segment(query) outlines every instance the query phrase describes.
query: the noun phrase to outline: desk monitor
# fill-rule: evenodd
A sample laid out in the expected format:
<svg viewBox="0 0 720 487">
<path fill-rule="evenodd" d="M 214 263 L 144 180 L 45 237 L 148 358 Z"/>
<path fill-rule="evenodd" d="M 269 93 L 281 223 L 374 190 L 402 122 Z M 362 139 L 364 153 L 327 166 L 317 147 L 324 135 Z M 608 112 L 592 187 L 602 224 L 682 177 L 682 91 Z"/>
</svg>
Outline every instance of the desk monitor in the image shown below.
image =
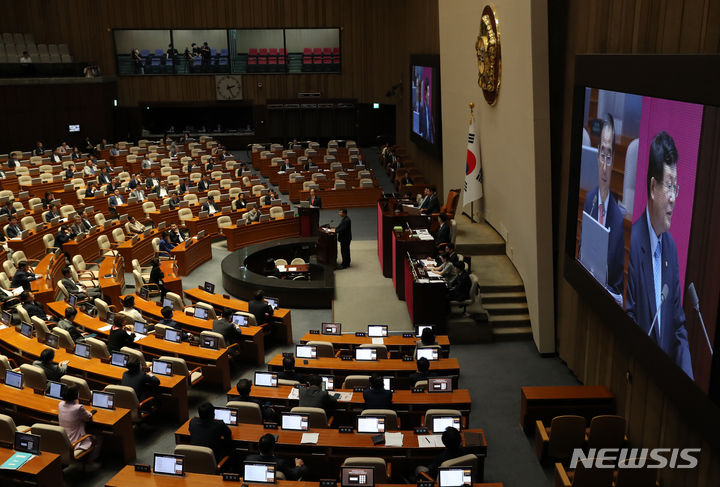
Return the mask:
<svg viewBox="0 0 720 487">
<path fill-rule="evenodd" d="M 323 375 L 321 378 L 323 382 L 322 385 L 323 390 L 328 391 L 334 391 L 334 376 Z"/>
<path fill-rule="evenodd" d="M 22 323 L 21 324 L 20 333 L 28 338 L 32 338 L 33 332 L 33 325 L 29 323 L 25 322 L 24 322 Z"/>
<path fill-rule="evenodd" d="M 33 455 L 40 455 L 40 436 L 28 433 L 24 433 L 16 431 L 14 434 L 14 450 L 16 451 L 29 453 Z"/>
<path fill-rule="evenodd" d="M 59 347 L 59 336 L 55 334 L 51 333 L 47 334 L 46 335 L 45 340 L 45 344 L 54 349 L 58 349 Z"/>
<path fill-rule="evenodd" d="M 173 374 L 172 364 L 170 362 L 159 360 L 153 360 L 152 365 L 152 370 L 153 374 L 161 375 L 166 376 L 172 376 Z"/>
<path fill-rule="evenodd" d="M 214 419 L 218 420 L 222 420 L 226 425 L 235 426 L 238 424 L 238 410 L 234 408 L 218 407 L 214 407 Z"/>
<path fill-rule="evenodd" d="M 269 463 L 251 462 L 247 461 L 244 462 L 243 481 L 246 484 L 251 482 L 256 483 L 274 484 L 276 480 L 275 470 L 277 465 Z"/>
<path fill-rule="evenodd" d="M 440 467 L 438 471 L 438 487 L 455 487 L 472 486 L 472 467 Z"/>
<path fill-rule="evenodd" d="M 184 476 L 184 456 L 178 455 L 164 454 L 154 453 L 153 472 L 157 474 L 161 474 L 177 476 Z"/>
<path fill-rule="evenodd" d="M 52 381 L 48 381 L 45 396 L 60 400 L 62 399 L 62 395 L 64 391 L 65 385 L 59 382 Z"/>
<path fill-rule="evenodd" d="M 69 294 L 67 302 L 68 302 L 68 306 L 73 307 L 75 307 L 77 302 L 77 296 L 73 294 Z"/>
<path fill-rule="evenodd" d="M 209 213 L 208 211 L 200 211 L 198 214 L 198 218 L 201 219 L 208 217 Z"/>
<path fill-rule="evenodd" d="M 209 293 L 213 294 L 215 289 L 215 284 L 205 281 L 204 286 L 204 290 Z"/>
<path fill-rule="evenodd" d="M 164 340 L 176 343 L 180 343 L 182 339 L 182 332 L 176 329 L 172 328 L 167 328 L 165 331 L 165 335 Z"/>
<path fill-rule="evenodd" d="M 317 349 L 315 346 L 305 345 L 296 345 L 296 352 L 295 354 L 297 358 L 309 359 L 313 359 L 317 358 Z"/>
<path fill-rule="evenodd" d="M 429 361 L 435 361 L 439 359 L 439 354 L 437 348 L 432 347 L 430 348 L 418 348 L 416 354 L 416 359 L 425 358 Z"/>
<path fill-rule="evenodd" d="M 595 278 L 603 286 L 607 285 L 607 278 L 608 268 L 607 261 L 610 229 L 601 224 L 587 212 L 583 211 L 582 220 L 582 239 L 579 251 L 579 261 Z"/>
<path fill-rule="evenodd" d="M 194 311 L 194 317 L 199 319 L 206 320 L 208 319 L 208 310 L 204 308 L 195 306 Z"/>
<path fill-rule="evenodd" d="M 321 326 L 321 333 L 324 335 L 342 335 L 341 329 L 342 327 L 341 323 L 332 323 L 324 322 Z"/>
<path fill-rule="evenodd" d="M 447 377 L 429 377 L 428 380 L 428 392 L 432 393 L 441 392 L 452 392 L 453 388 L 452 379 Z"/>
<path fill-rule="evenodd" d="M 357 433 L 371 433 L 376 434 L 385 432 L 385 418 L 382 416 L 357 416 Z"/>
<path fill-rule="evenodd" d="M 373 361 L 377 360 L 377 350 L 374 348 L 355 348 L 355 360 L 364 361 Z"/>
<path fill-rule="evenodd" d="M 416 337 L 421 338 L 422 334 L 425 329 L 430 329 L 430 331 L 434 331 L 434 325 L 426 325 L 418 324 L 420 325 L 415 325 L 415 329 L 416 333 L 415 332 Z"/>
<path fill-rule="evenodd" d="M 279 306 L 279 300 L 278 298 L 270 297 L 265 297 L 265 299 L 271 306 L 274 310 L 277 310 Z"/>
<path fill-rule="evenodd" d="M 90 354 L 90 349 L 89 345 L 82 343 L 76 343 L 75 345 L 74 354 L 77 356 L 84 358 L 89 358 Z"/>
<path fill-rule="evenodd" d="M 270 372 L 260 372 L 256 371 L 254 378 L 254 386 L 271 387 L 278 387 L 278 374 Z"/>
<path fill-rule="evenodd" d="M 147 324 L 141 321 L 134 321 L 134 333 L 142 335 L 147 335 Z"/>
<path fill-rule="evenodd" d="M 232 322 L 234 325 L 244 327 L 249 326 L 248 319 L 248 317 L 244 315 L 238 314 L 233 314 L 232 317 Z"/>
<path fill-rule="evenodd" d="M 23 381 L 23 375 L 21 372 L 17 372 L 10 370 L 6 370 L 5 379 L 5 384 L 18 389 L 22 389 Z"/>
<path fill-rule="evenodd" d="M 305 414 L 283 413 L 281 420 L 281 428 L 284 430 L 308 431 L 309 427 L 309 416 Z"/>
<path fill-rule="evenodd" d="M 219 340 L 217 336 L 200 335 L 200 347 L 215 350 L 219 350 Z"/>
<path fill-rule="evenodd" d="M 112 352 L 111 357 L 111 364 L 115 366 L 122 367 L 127 367 L 127 365 L 129 358 L 128 354 L 120 352 Z"/>
<path fill-rule="evenodd" d="M 113 324 L 114 320 L 114 312 L 112 311 L 108 311 L 106 314 L 106 323 L 111 324 Z"/>
<path fill-rule="evenodd" d="M 461 418 L 458 416 L 434 416 L 432 423 L 432 434 L 442 434 L 448 427 L 452 427 L 460 431 L 461 429 Z"/>
<path fill-rule="evenodd" d="M 368 337 L 388 337 L 388 325 L 368 325 Z"/>
<path fill-rule="evenodd" d="M 384 376 L 383 379 L 384 390 L 394 391 L 395 389 L 395 378 L 391 376 Z"/>
<path fill-rule="evenodd" d="M 374 487 L 374 467 L 343 466 L 341 469 L 341 487 Z"/>
<path fill-rule="evenodd" d="M 149 296 L 149 291 L 148 287 L 141 287 L 138 293 L 139 297 L 145 300 L 147 300 Z"/>
<path fill-rule="evenodd" d="M 110 410 L 114 409 L 114 393 L 103 392 L 99 391 L 91 391 L 91 403 L 94 408 L 110 409 Z"/>
<path fill-rule="evenodd" d="M 261 214 L 260 217 L 259 221 L 262 222 L 266 222 L 270 220 L 270 215 L 268 214 Z"/>
<path fill-rule="evenodd" d="M 0 320 L 4 325 L 8 325 L 8 327 L 11 323 L 11 318 L 12 320 L 11 314 L 7 311 L 3 310 L 0 314 Z"/>
<path fill-rule="evenodd" d="M 169 307 L 174 309 L 173 301 L 166 297 L 166 298 L 163 299 L 162 303 L 162 307 Z"/>
</svg>

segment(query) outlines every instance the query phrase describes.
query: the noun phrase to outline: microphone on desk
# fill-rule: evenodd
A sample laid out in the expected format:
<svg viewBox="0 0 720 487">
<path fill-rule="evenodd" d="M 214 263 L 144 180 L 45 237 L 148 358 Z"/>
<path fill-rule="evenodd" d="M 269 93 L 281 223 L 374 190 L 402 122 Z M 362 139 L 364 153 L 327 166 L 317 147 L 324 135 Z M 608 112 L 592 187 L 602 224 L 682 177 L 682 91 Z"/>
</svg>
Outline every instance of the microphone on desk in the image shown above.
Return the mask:
<svg viewBox="0 0 720 487">
<path fill-rule="evenodd" d="M 592 213 L 596 207 L 597 205 L 598 198 L 597 194 L 596 194 L 593 199 L 593 202 L 590 213 L 592 216 Z"/>
<path fill-rule="evenodd" d="M 691 304 L 698 314 L 700 321 L 711 355 L 713 355 L 713 351 L 711 343 L 704 322 L 700 309 L 699 300 L 693 281 L 688 285 L 688 295 L 690 299 Z"/>
<path fill-rule="evenodd" d="M 652 322 L 651 321 L 651 325 L 648 335 L 649 337 L 652 333 L 657 317 L 658 317 L 663 304 L 669 292 L 669 289 L 667 284 L 665 284 L 662 289 L 661 294 L 661 300 Z"/>
</svg>

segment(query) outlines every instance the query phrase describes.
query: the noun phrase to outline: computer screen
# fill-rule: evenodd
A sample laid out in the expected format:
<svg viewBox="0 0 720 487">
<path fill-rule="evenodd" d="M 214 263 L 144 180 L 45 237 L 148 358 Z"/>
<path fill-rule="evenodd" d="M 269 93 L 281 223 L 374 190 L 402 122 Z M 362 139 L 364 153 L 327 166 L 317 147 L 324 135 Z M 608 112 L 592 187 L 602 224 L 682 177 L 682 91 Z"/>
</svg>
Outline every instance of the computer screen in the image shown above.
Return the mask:
<svg viewBox="0 0 720 487">
<path fill-rule="evenodd" d="M 88 345 L 80 343 L 76 343 L 75 346 L 74 354 L 77 356 L 84 358 L 88 358 L 90 355 L 90 349 Z"/>
<path fill-rule="evenodd" d="M 387 390 L 393 391 L 395 390 L 394 383 L 394 377 L 390 376 L 385 376 L 384 378 L 383 376 L 383 381 L 384 389 Z"/>
<path fill-rule="evenodd" d="M 239 326 L 248 326 L 248 317 L 244 315 L 237 314 L 233 314 L 235 315 L 232 315 L 232 321 L 234 325 Z"/>
<path fill-rule="evenodd" d="M 7 385 L 18 389 L 22 389 L 22 385 L 23 379 L 22 373 L 18 372 L 15 372 L 11 370 L 6 370 L 5 383 Z"/>
<path fill-rule="evenodd" d="M 177 455 L 162 454 L 154 453 L 153 471 L 154 473 L 171 475 L 180 476 L 184 475 L 184 457 Z"/>
<path fill-rule="evenodd" d="M 444 432 L 448 427 L 452 427 L 460 431 L 461 429 L 461 424 L 460 417 L 454 416 L 434 416 L 432 424 L 432 430 L 433 434 L 440 434 Z"/>
<path fill-rule="evenodd" d="M 329 323 L 325 322 L 327 323 L 322 323 L 321 330 L 322 335 L 341 335 L 341 330 L 342 326 L 341 323 Z"/>
<path fill-rule="evenodd" d="M 92 395 L 91 402 L 93 407 L 101 408 L 106 409 L 114 409 L 114 393 L 109 393 L 97 391 L 92 391 Z"/>
<path fill-rule="evenodd" d="M 209 293 L 214 293 L 215 288 L 215 284 L 211 283 L 206 281 L 204 284 L 204 290 Z"/>
<path fill-rule="evenodd" d="M 115 366 L 126 367 L 129 357 L 127 354 L 119 352 L 112 352 L 111 357 L 111 364 Z"/>
<path fill-rule="evenodd" d="M 208 310 L 205 309 L 201 307 L 195 307 L 194 310 L 194 317 L 200 319 L 204 319 L 202 320 L 208 319 Z"/>
<path fill-rule="evenodd" d="M 271 305 L 273 309 L 278 309 L 279 305 L 279 300 L 278 298 L 270 297 L 265 297 L 265 300 Z"/>
<path fill-rule="evenodd" d="M 0 320 L 3 324 L 8 325 L 10 325 L 11 321 L 12 318 L 10 313 L 6 311 L 3 310 L 0 314 Z"/>
<path fill-rule="evenodd" d="M 134 324 L 134 332 L 137 334 L 146 335 L 147 333 L 147 327 L 146 323 L 139 321 L 135 321 Z"/>
<path fill-rule="evenodd" d="M 416 359 L 425 358 L 430 361 L 438 360 L 439 356 L 437 348 L 418 348 L 417 350 Z"/>
<path fill-rule="evenodd" d="M 218 337 L 201 335 L 200 347 L 204 348 L 216 350 L 219 348 L 219 341 Z"/>
<path fill-rule="evenodd" d="M 65 385 L 59 382 L 52 381 L 48 381 L 47 389 L 46 392 L 46 396 L 56 399 L 62 399 L 62 395 Z"/>
<path fill-rule="evenodd" d="M 309 427 L 308 419 L 308 415 L 302 414 L 282 413 L 281 425 L 282 429 L 290 430 L 303 431 L 307 431 Z"/>
<path fill-rule="evenodd" d="M 468 467 L 441 467 L 438 471 L 438 483 L 439 487 L 460 487 L 472 485 L 472 468 Z"/>
<path fill-rule="evenodd" d="M 372 361 L 377 360 L 377 353 L 376 349 L 372 348 L 355 348 L 355 359 L 358 360 Z"/>
<path fill-rule="evenodd" d="M 26 452 L 35 455 L 40 455 L 40 436 L 28 433 L 24 433 L 16 431 L 14 435 L 14 450 L 22 452 Z"/>
<path fill-rule="evenodd" d="M 165 340 L 170 341 L 176 343 L 180 343 L 182 338 L 182 332 L 173 328 L 167 328 L 165 332 Z"/>
<path fill-rule="evenodd" d="M 20 333 L 25 336 L 29 338 L 31 338 L 33 333 L 33 325 L 29 323 L 24 322 L 22 323 L 21 324 Z"/>
<path fill-rule="evenodd" d="M 334 376 L 321 376 L 323 383 L 322 388 L 323 386 L 323 390 L 328 391 L 334 391 Z"/>
<path fill-rule="evenodd" d="M 388 337 L 388 325 L 368 325 L 368 337 Z"/>
<path fill-rule="evenodd" d="M 453 388 L 452 383 L 452 379 L 448 378 L 430 377 L 428 380 L 428 392 L 452 392 Z"/>
<path fill-rule="evenodd" d="M 381 416 L 357 416 L 357 433 L 385 433 L 385 418 Z"/>
<path fill-rule="evenodd" d="M 112 324 L 114 321 L 114 312 L 111 311 L 106 313 L 106 320 L 105 318 L 106 323 Z"/>
<path fill-rule="evenodd" d="M 172 364 L 170 362 L 159 360 L 153 360 L 152 365 L 152 373 L 165 376 L 173 376 L 172 368 Z"/>
<path fill-rule="evenodd" d="M 341 469 L 341 487 L 374 487 L 374 467 L 359 467 L 343 466 Z"/>
<path fill-rule="evenodd" d="M 416 337 L 421 337 L 423 332 L 426 329 L 430 329 L 432 332 L 434 329 L 433 325 L 415 325 L 416 335 Z"/>
<path fill-rule="evenodd" d="M 57 349 L 58 349 L 59 345 L 59 336 L 52 333 L 48 334 L 46 334 L 45 341 L 46 345 L 47 345 L 52 348 Z"/>
<path fill-rule="evenodd" d="M 165 298 L 162 302 L 162 307 L 167 307 L 174 308 L 173 302 L 169 298 Z"/>
<path fill-rule="evenodd" d="M 301 358 L 308 358 L 313 359 L 317 358 L 317 350 L 315 346 L 303 345 L 296 345 L 296 357 Z"/>
<path fill-rule="evenodd" d="M 252 482 L 259 483 L 275 483 L 276 478 L 275 473 L 275 464 L 269 464 L 254 462 L 244 462 L 243 482 L 246 483 Z"/>
<path fill-rule="evenodd" d="M 146 287 L 141 287 L 138 293 L 139 297 L 143 299 L 147 300 L 149 295 L 149 289 Z"/>
<path fill-rule="evenodd" d="M 235 426 L 238 422 L 238 413 L 237 409 L 220 407 L 215 407 L 214 412 L 214 419 L 218 420 L 222 420 L 226 425 L 230 425 Z"/>
<path fill-rule="evenodd" d="M 278 387 L 278 373 L 263 372 L 259 372 L 255 371 L 254 383 L 256 386 L 271 387 Z"/>
<path fill-rule="evenodd" d="M 77 300 L 77 296 L 73 294 L 69 294 L 68 299 L 68 305 L 71 307 L 75 307 L 76 305 Z"/>
</svg>

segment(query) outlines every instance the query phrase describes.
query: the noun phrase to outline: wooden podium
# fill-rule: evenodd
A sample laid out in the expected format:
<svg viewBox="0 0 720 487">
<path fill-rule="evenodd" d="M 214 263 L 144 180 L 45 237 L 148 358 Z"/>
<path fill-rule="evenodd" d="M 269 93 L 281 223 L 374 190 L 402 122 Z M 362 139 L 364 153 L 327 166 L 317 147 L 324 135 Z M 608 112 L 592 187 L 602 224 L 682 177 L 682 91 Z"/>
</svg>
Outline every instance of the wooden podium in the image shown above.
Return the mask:
<svg viewBox="0 0 720 487">
<path fill-rule="evenodd" d="M 317 260 L 319 264 L 336 265 L 337 259 L 337 238 L 335 233 L 325 228 L 319 228 L 319 235 L 317 243 Z"/>
<path fill-rule="evenodd" d="M 300 218 L 300 237 L 318 236 L 319 232 L 319 208 L 315 207 L 298 207 L 298 214 Z"/>
</svg>

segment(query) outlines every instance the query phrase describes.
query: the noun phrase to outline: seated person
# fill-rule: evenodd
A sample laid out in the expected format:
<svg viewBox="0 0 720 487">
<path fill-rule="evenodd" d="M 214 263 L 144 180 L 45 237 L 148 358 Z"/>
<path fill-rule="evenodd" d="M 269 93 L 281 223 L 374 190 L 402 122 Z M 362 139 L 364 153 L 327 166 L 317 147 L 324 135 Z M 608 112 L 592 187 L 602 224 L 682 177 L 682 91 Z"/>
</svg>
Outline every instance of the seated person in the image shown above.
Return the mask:
<svg viewBox="0 0 720 487">
<path fill-rule="evenodd" d="M 64 252 L 63 245 L 68 242 L 73 238 L 70 227 L 64 224 L 60 226 L 54 242 L 56 247 Z"/>
<path fill-rule="evenodd" d="M 110 353 L 115 352 L 119 352 L 122 347 L 132 347 L 134 344 L 135 335 L 130 325 L 126 323 L 126 318 L 120 313 L 114 315 L 114 319 L 107 343 L 108 350 Z"/>
<path fill-rule="evenodd" d="M 322 200 L 321 198 L 316 196 L 315 194 L 315 190 L 314 189 L 310 189 L 310 194 L 308 198 L 308 202 L 311 206 L 319 208 L 322 208 Z"/>
<path fill-rule="evenodd" d="M 446 282 L 450 282 L 456 275 L 455 265 L 449 259 L 450 255 L 446 252 L 444 252 L 439 254 L 438 258 L 435 260 L 438 261 L 439 259 L 439 265 L 426 268 L 429 270 L 440 274 Z"/>
<path fill-rule="evenodd" d="M 138 186 L 130 192 L 129 197 L 130 198 L 135 198 L 137 202 L 141 202 L 145 200 L 146 198 L 144 190 L 139 186 Z"/>
<path fill-rule="evenodd" d="M 47 380 L 54 381 L 60 381 L 61 377 L 66 374 L 67 368 L 68 360 L 63 361 L 56 365 L 53 361 L 55 357 L 55 351 L 50 348 L 45 348 L 40 355 L 40 359 L 33 362 L 33 365 L 40 367 L 45 373 Z"/>
<path fill-rule="evenodd" d="M 144 225 L 137 220 L 134 216 L 130 215 L 127 222 L 126 227 L 130 232 L 132 234 L 143 234 L 146 229 Z"/>
<path fill-rule="evenodd" d="M 462 435 L 455 427 L 448 427 L 442 434 L 441 438 L 445 448 L 432 462 L 429 467 L 418 466 L 416 470 L 416 476 L 421 472 L 424 472 L 434 479 L 437 478 L 439 466 L 444 462 L 465 455 L 469 452 L 462 446 Z"/>
<path fill-rule="evenodd" d="M 439 227 L 436 235 L 435 236 L 435 243 L 437 244 L 450 242 L 451 238 L 450 233 L 450 226 L 449 217 L 444 213 L 438 214 L 438 219 Z"/>
<path fill-rule="evenodd" d="M 464 301 L 470 299 L 470 291 L 472 286 L 472 282 L 465 268 L 464 262 L 459 260 L 454 263 L 456 271 L 456 276 L 448 285 L 448 301 Z"/>
<path fill-rule="evenodd" d="M 64 317 L 58 321 L 57 326 L 62 329 L 68 332 L 75 343 L 84 336 L 79 329 L 74 326 L 73 321 L 77 314 L 76 308 L 68 306 L 65 310 Z"/>
<path fill-rule="evenodd" d="M 138 400 L 141 402 L 154 395 L 160 383 L 159 379 L 152 374 L 152 372 L 148 373 L 144 372 L 139 361 L 133 358 L 128 361 L 127 366 L 127 370 L 122 374 L 121 385 L 130 387 L 134 390 Z"/>
<path fill-rule="evenodd" d="M 29 264 L 25 261 L 22 261 L 18 263 L 16 272 L 13 276 L 11 283 L 11 288 L 16 289 L 14 288 L 22 287 L 25 291 L 29 292 L 31 288 L 30 281 L 36 280 L 37 276 L 29 269 Z"/>
<path fill-rule="evenodd" d="M 79 235 L 84 233 L 88 230 L 85 226 L 82 217 L 77 213 L 70 228 L 72 234 Z"/>
<path fill-rule="evenodd" d="M 168 292 L 164 284 L 164 278 L 165 276 L 160 266 L 160 260 L 157 258 L 153 258 L 151 262 L 151 270 L 149 278 L 149 283 L 156 285 L 160 291 L 160 302 L 164 301 L 165 297 Z"/>
<path fill-rule="evenodd" d="M 416 342 L 416 346 L 421 347 L 425 347 L 434 345 L 438 345 L 436 340 L 434 331 L 430 328 L 424 328 L 421 335 L 421 339 Z"/>
<path fill-rule="evenodd" d="M 171 256 L 171 251 L 177 246 L 171 240 L 169 233 L 166 231 L 164 231 L 161 238 L 159 242 L 159 250 L 162 255 L 167 257 Z"/>
<path fill-rule="evenodd" d="M 71 385 L 65 388 L 63 395 L 63 399 L 58 406 L 58 424 L 65 429 L 69 440 L 74 446 L 74 450 L 87 450 L 95 446 L 93 451 L 89 453 L 85 465 L 86 470 L 92 471 L 100 468 L 100 464 L 95 462 L 101 452 L 100 443 L 100 439 L 94 436 L 86 438 L 76 445 L 74 443 L 86 436 L 85 424 L 92 421 L 93 414 L 81 404 L 78 402 L 79 393 L 77 385 Z"/>
<path fill-rule="evenodd" d="M 70 267 L 64 267 L 62 271 L 63 278 L 62 276 L 61 282 L 69 294 L 77 296 L 82 299 L 88 297 L 94 299 L 103 297 L 100 288 L 96 287 L 90 288 L 86 288 L 81 284 L 75 281 L 74 281 Z"/>
<path fill-rule="evenodd" d="M 48 321 L 50 318 L 45 312 L 42 304 L 35 301 L 34 294 L 29 291 L 23 291 L 20 295 L 20 300 L 23 307 L 29 316 L 30 318 L 37 317 L 44 321 Z"/>
<path fill-rule="evenodd" d="M 403 171 L 401 176 L 400 179 L 400 184 L 403 186 L 407 185 L 411 185 L 413 184 L 413 180 L 412 179 L 409 175 L 407 171 Z"/>
<path fill-rule="evenodd" d="M 180 205 L 181 200 L 177 192 L 173 192 L 172 196 L 168 202 L 169 208 L 171 210 L 173 210 L 177 209 Z"/>
<path fill-rule="evenodd" d="M 279 379 L 296 381 L 302 383 L 305 379 L 303 375 L 298 373 L 295 369 L 295 359 L 292 357 L 283 357 L 283 369 L 278 375 Z"/>
<path fill-rule="evenodd" d="M 162 319 L 158 321 L 158 325 L 159 324 L 173 328 L 181 331 L 181 325 L 173 319 L 173 315 L 174 311 L 172 307 L 168 306 L 164 306 L 161 310 Z"/>
<path fill-rule="evenodd" d="M 392 391 L 384 389 L 384 384 L 383 377 L 376 373 L 370 377 L 370 388 L 363 391 L 363 395 L 365 403 L 365 408 L 370 409 L 392 409 Z"/>
<path fill-rule="evenodd" d="M 245 460 L 251 462 L 271 463 L 276 465 L 276 470 L 282 472 L 285 476 L 287 480 L 299 480 L 307 471 L 307 466 L 306 468 L 302 459 L 294 458 L 295 467 L 290 467 L 285 460 L 274 455 L 275 442 L 275 437 L 271 434 L 267 433 L 262 436 L 258 443 L 259 454 L 248 455 Z"/>
<path fill-rule="evenodd" d="M 327 391 L 322 390 L 322 380 L 320 376 L 316 374 L 313 374 L 308 377 L 308 388 L 299 390 L 299 406 L 304 407 L 314 407 L 324 409 L 327 415 L 330 415 L 337 406 L 338 403 L 336 398 L 329 395 Z"/>
<path fill-rule="evenodd" d="M 122 313 L 129 317 L 131 320 L 136 321 L 146 322 L 139 310 L 134 307 L 135 299 L 133 295 L 129 295 L 122 299 L 123 309 Z"/>
<path fill-rule="evenodd" d="M 8 238 L 18 238 L 21 236 L 23 229 L 19 224 L 17 218 L 12 214 L 9 219 L 9 223 L 5 231 Z M 7 207 L 3 207 L 4 213 L 7 214 Z M 12 208 L 13 212 L 14 214 L 16 209 Z M 1 211 L 0 214 L 4 214 Z"/>
<path fill-rule="evenodd" d="M 218 462 L 231 451 L 232 433 L 228 426 L 221 420 L 214 419 L 214 406 L 209 402 L 203 402 L 198 408 L 198 417 L 191 419 L 189 423 L 190 444 L 196 446 L 203 446 L 211 449 L 215 456 L 216 462 Z"/>
<path fill-rule="evenodd" d="M 59 217 L 60 217 L 60 214 L 59 209 L 57 204 L 51 204 L 49 210 L 42 216 L 44 217 L 44 221 L 49 222 L 54 218 Z"/>
<path fill-rule="evenodd" d="M 244 218 L 250 222 L 259 222 L 260 218 L 260 211 L 258 211 L 256 207 L 249 209 Z"/>
<path fill-rule="evenodd" d="M 253 300 L 249 302 L 249 312 L 254 315 L 258 326 L 268 323 L 273 315 L 274 311 L 271 305 L 264 299 L 264 295 L 262 290 L 258 290 L 255 294 Z"/>
<path fill-rule="evenodd" d="M 214 200 L 214 196 L 211 195 L 207 197 L 207 201 L 203 204 L 201 211 L 207 211 L 209 215 L 210 214 L 213 214 L 219 211 L 219 207 L 217 205 Z"/>
<path fill-rule="evenodd" d="M 423 357 L 417 360 L 417 372 L 410 374 L 409 379 L 409 383 L 413 388 L 417 382 L 426 380 L 430 377 L 434 377 L 435 373 L 429 372 L 430 367 L 430 363 L 427 358 Z"/>
<path fill-rule="evenodd" d="M 241 378 L 236 385 L 236 392 L 238 396 L 237 400 L 241 401 L 254 403 L 259 405 L 261 409 L 261 413 L 264 421 L 274 422 L 277 418 L 274 410 L 268 402 L 262 402 L 261 400 L 251 397 L 250 392 L 251 394 L 252 383 L 249 379 Z"/>
<path fill-rule="evenodd" d="M 245 195 L 243 193 L 239 193 L 237 197 L 233 202 L 233 209 L 236 210 L 244 209 L 247 207 L 247 203 L 245 199 Z"/>
<path fill-rule="evenodd" d="M 178 224 L 173 223 L 168 231 L 169 236 L 172 243 L 176 245 L 180 244 L 181 242 L 185 241 L 185 237 L 177 225 Z"/>
<path fill-rule="evenodd" d="M 242 340 L 242 334 L 230 320 L 234 311 L 228 308 L 224 308 L 221 313 L 221 318 L 214 320 L 212 331 L 221 334 L 225 340 L 226 346 L 229 346 Z"/>
</svg>

